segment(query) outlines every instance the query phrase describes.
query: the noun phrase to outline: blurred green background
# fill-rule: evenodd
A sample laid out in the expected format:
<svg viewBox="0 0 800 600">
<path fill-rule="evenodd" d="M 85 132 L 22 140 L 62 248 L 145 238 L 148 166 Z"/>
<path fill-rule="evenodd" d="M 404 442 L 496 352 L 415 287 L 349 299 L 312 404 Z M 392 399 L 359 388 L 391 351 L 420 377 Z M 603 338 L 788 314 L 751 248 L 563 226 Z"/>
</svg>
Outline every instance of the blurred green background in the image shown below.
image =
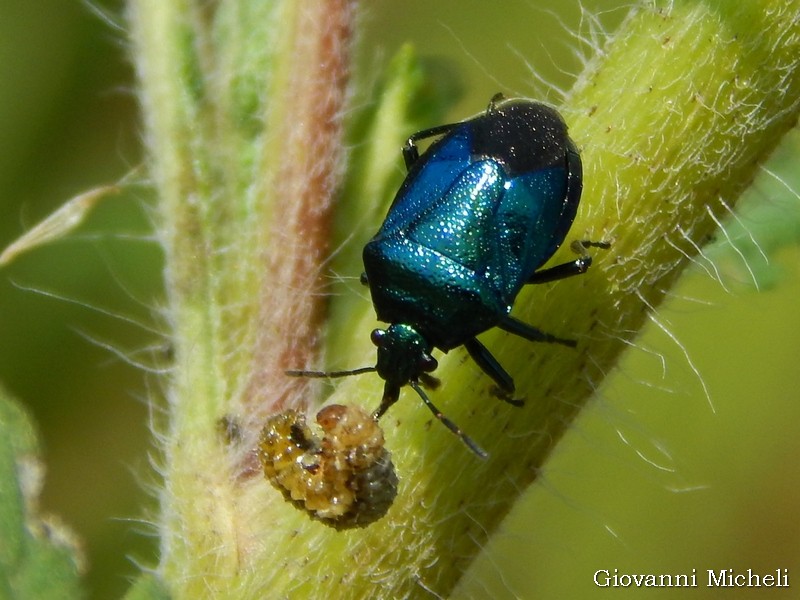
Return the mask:
<svg viewBox="0 0 800 600">
<path fill-rule="evenodd" d="M 597 568 L 632 573 L 684 573 L 696 569 L 702 587 L 706 569 L 789 569 L 796 588 L 768 590 L 768 598 L 793 598 L 800 581 L 800 469 L 795 462 L 800 452 L 800 370 L 796 367 L 800 327 L 800 200 L 800 138 L 795 131 L 766 168 L 786 181 L 788 188 L 766 173 L 741 203 L 740 221 L 727 228 L 738 250 L 734 252 L 721 233 L 715 247 L 693 267 L 557 449 L 541 476 L 455 595 L 460 598 L 558 598 L 641 597 L 638 590 L 599 590 L 591 581 Z M 27 254 L 0 273 L 0 379 L 33 412 L 41 430 L 48 469 L 43 505 L 69 523 L 83 539 L 90 567 L 86 581 L 92 598 L 118 598 L 137 571 L 136 562 L 153 563 L 157 544 L 148 521 L 154 513 L 148 399 L 162 390 L 158 374 L 147 371 L 167 352 L 163 327 L 162 255 L 152 236 L 150 199 L 145 188 L 105 201 L 76 233 L 64 240 Z M 140 129 L 122 18 L 123 2 L 92 2 L 109 16 L 108 20 L 75 0 L 3 0 L 0 11 L 0 249 L 76 193 L 118 179 L 141 161 Z M 359 61 L 362 101 L 388 59 L 403 41 L 412 40 L 422 55 L 441 58 L 465 90 L 451 117 L 456 120 L 479 111 L 495 91 L 559 102 L 558 88 L 568 90 L 589 48 L 578 40 L 602 39 L 602 29 L 613 31 L 626 12 L 621 1 L 574 0 L 483 2 L 374 0 L 364 3 Z M 763 590 L 707 590 L 650 590 L 647 597 L 766 597 Z M 748 236 L 753 235 L 769 260 L 765 260 Z"/>
</svg>

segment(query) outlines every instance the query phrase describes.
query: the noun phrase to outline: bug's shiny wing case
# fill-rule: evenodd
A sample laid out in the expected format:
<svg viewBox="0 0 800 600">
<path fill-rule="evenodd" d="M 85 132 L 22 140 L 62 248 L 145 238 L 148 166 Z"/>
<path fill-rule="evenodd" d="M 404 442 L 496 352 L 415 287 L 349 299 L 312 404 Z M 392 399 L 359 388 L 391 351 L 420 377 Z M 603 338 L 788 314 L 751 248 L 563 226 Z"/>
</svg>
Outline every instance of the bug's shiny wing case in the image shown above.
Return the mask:
<svg viewBox="0 0 800 600">
<path fill-rule="evenodd" d="M 506 171 L 510 187 L 503 202 L 508 214 L 515 214 L 533 224 L 529 235 L 518 232 L 522 246 L 521 253 L 533 262 L 532 266 L 524 265 L 521 275 L 525 280 L 548 260 L 563 242 L 575 217 L 582 190 L 582 166 L 578 152 L 568 136 L 566 124 L 555 109 L 539 103 L 521 100 L 504 103 L 494 111 L 470 122 L 473 131 L 472 158 L 487 157 L 502 163 Z"/>
<path fill-rule="evenodd" d="M 447 351 L 493 326 L 510 311 L 515 296 L 534 271 L 544 263 L 561 244 L 575 214 L 581 189 L 570 185 L 570 150 L 566 143 L 566 127 L 556 112 L 544 105 L 524 102 L 505 104 L 490 113 L 457 125 L 418 159 L 398 193 L 380 231 L 364 248 L 364 262 L 379 320 L 387 322 L 414 322 L 433 345 Z M 580 182 L 580 162 L 576 151 L 577 178 Z"/>
</svg>

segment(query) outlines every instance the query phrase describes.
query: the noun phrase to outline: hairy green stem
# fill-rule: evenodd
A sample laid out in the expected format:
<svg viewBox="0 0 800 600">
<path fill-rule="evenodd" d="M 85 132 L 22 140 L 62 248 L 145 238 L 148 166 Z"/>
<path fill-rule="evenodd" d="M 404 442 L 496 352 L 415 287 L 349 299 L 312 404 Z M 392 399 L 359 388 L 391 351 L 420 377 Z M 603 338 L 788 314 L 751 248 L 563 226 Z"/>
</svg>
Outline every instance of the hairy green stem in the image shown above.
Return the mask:
<svg viewBox="0 0 800 600">
<path fill-rule="evenodd" d="M 313 292 L 327 251 L 329 222 L 341 161 L 341 120 L 347 77 L 352 11 L 349 0 L 225 2 L 134 0 L 130 11 L 153 176 L 161 196 L 161 231 L 166 252 L 169 313 L 174 328 L 175 364 L 168 392 L 169 418 L 165 434 L 165 487 L 162 497 L 162 574 L 177 595 L 196 598 L 213 589 L 233 589 L 253 564 L 252 548 L 261 544 L 245 510 L 241 512 L 237 473 L 246 469 L 247 454 L 230 457 L 220 423 L 235 423 L 243 444 L 252 447 L 264 417 L 281 407 L 306 404 L 306 382 L 284 377 L 285 366 L 311 360 L 317 351 L 322 309 Z"/>
<path fill-rule="evenodd" d="M 480 462 L 437 423 L 414 396 L 406 393 L 382 422 L 401 482 L 397 500 L 385 518 L 363 529 L 338 531 L 308 518 L 254 472 L 249 458 L 261 418 L 282 407 L 313 405 L 307 383 L 282 377 L 283 369 L 317 362 L 322 309 L 316 301 L 328 251 L 328 222 L 341 159 L 338 118 L 342 114 L 346 60 L 350 7 L 343 2 L 277 3 L 205 3 L 134 0 L 132 16 L 153 176 L 160 191 L 176 358 L 169 394 L 169 422 L 166 433 L 161 576 L 175 597 L 405 597 L 448 594 L 491 533 L 538 472 L 547 455 L 683 269 L 706 242 L 800 111 L 800 0 L 677 0 L 644 4 L 630 16 L 602 54 L 590 63 L 561 110 L 584 157 L 584 198 L 570 238 L 612 241 L 611 250 L 594 250 L 595 264 L 586 276 L 524 291 L 515 309 L 515 315 L 556 335 L 578 339 L 578 349 L 529 343 L 496 331 L 481 337 L 515 378 L 527 404 L 520 410 L 491 397 L 491 382 L 457 350 L 444 357 L 437 373 L 444 383 L 434 396 L 438 406 L 492 454 Z M 371 360 L 368 338 L 375 317 L 369 304 L 333 304 L 331 313 L 359 338 L 345 357 L 359 367 Z M 343 209 L 364 216 L 361 226 L 371 228 L 388 175 L 372 180 L 370 171 L 360 177 L 370 192 L 342 197 Z M 376 375 L 341 381 L 330 400 L 375 407 L 382 389 Z M 389 169 L 379 161 L 355 157 L 351 169 Z M 237 425 L 226 437 L 218 432 L 222 418 Z M 376 117 L 370 137 L 392 128 Z M 355 277 L 361 266 L 348 263 L 336 268 Z M 570 258 L 565 247 L 553 262 Z M 387 107 L 399 98 L 387 91 Z"/>
</svg>

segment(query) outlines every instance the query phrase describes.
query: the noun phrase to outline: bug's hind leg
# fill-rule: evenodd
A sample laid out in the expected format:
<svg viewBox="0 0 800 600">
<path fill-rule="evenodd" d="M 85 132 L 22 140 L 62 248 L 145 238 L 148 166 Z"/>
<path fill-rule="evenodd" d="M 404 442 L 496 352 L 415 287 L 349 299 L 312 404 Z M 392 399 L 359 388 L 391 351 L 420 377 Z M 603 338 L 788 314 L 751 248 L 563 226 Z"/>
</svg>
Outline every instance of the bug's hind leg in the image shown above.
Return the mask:
<svg viewBox="0 0 800 600">
<path fill-rule="evenodd" d="M 534 272 L 527 280 L 526 284 L 536 284 L 550 282 L 585 273 L 591 265 L 592 261 L 592 257 L 587 255 L 566 263 L 560 264 L 549 268 Z"/>
<path fill-rule="evenodd" d="M 496 325 L 503 330 L 533 342 L 537 342 L 556 343 L 571 347 L 575 347 L 577 343 L 575 340 L 562 338 L 544 332 L 533 326 L 509 316 L 507 316 Z"/>
<path fill-rule="evenodd" d="M 521 406 L 524 404 L 523 400 L 513 398 L 515 387 L 513 379 L 494 357 L 485 346 L 473 337 L 464 344 L 470 356 L 481 369 L 486 374 L 496 383 L 498 388 L 496 395 L 503 400 L 515 406 Z"/>
<path fill-rule="evenodd" d="M 592 247 L 607 249 L 612 245 L 608 242 L 595 242 L 584 240 L 571 243 L 571 249 L 581 256 L 573 261 L 572 261 L 534 272 L 528 279 L 526 283 L 531 284 L 536 284 L 549 282 L 585 273 L 592 264 L 592 258 L 586 251 L 587 248 Z"/>
</svg>

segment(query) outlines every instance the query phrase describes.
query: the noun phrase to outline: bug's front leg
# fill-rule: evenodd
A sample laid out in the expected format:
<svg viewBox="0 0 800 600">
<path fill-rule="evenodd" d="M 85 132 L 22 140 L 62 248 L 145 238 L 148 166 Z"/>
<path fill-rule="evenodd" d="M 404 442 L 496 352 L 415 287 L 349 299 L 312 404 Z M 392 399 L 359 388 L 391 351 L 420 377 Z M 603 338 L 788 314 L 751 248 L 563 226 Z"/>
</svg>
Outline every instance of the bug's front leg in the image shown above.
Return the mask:
<svg viewBox="0 0 800 600">
<path fill-rule="evenodd" d="M 384 393 L 380 405 L 372 414 L 373 419 L 377 420 L 399 399 L 400 387 L 387 381 L 384 387 Z"/>
<path fill-rule="evenodd" d="M 496 395 L 501 399 L 515 406 L 521 406 L 525 403 L 522 400 L 513 398 L 515 387 L 513 379 L 509 374 L 499 363 L 486 347 L 476 339 L 472 338 L 463 344 L 471 357 L 483 372 L 487 375 L 496 383 L 498 387 Z"/>
<path fill-rule="evenodd" d="M 419 158 L 419 150 L 417 146 L 417 142 L 432 137 L 444 135 L 460 123 L 451 123 L 420 131 L 414 134 L 408 138 L 402 150 L 404 160 L 407 170 L 410 170 L 412 166 Z"/>
</svg>

